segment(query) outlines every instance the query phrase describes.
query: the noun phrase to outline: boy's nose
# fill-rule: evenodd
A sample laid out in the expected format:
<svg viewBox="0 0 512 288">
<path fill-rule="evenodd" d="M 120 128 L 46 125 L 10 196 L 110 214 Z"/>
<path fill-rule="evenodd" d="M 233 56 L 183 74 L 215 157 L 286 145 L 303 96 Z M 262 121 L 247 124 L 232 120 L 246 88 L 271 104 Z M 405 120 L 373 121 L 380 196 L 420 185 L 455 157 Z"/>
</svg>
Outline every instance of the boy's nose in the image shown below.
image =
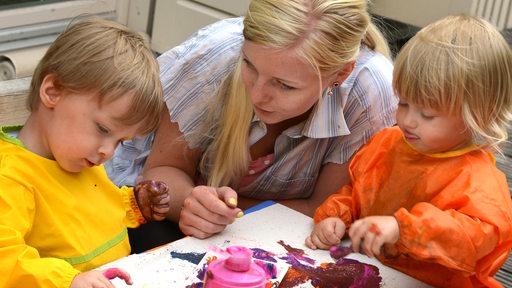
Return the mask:
<svg viewBox="0 0 512 288">
<path fill-rule="evenodd" d="M 100 160 L 102 164 L 103 163 L 110 159 L 113 155 L 117 146 L 117 144 L 113 144 L 105 143 L 103 145 L 99 147 L 98 152 L 102 158 Z"/>
</svg>

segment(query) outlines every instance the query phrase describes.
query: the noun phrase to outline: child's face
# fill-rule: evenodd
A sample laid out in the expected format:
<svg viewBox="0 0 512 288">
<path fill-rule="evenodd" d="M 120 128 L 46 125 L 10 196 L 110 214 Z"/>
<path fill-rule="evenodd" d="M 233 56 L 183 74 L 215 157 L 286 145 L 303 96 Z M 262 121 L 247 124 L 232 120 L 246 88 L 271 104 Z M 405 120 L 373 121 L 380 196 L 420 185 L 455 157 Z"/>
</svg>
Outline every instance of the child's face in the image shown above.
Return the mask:
<svg viewBox="0 0 512 288">
<path fill-rule="evenodd" d="M 396 115 L 397 123 L 404 134 L 405 138 L 414 148 L 420 152 L 428 154 L 446 152 L 460 149 L 471 145 L 472 141 L 472 136 L 469 130 L 464 123 L 462 118 L 449 113 L 448 111 L 440 111 L 426 108 L 400 99 Z"/>
<path fill-rule="evenodd" d="M 136 136 L 138 125 L 126 126 L 116 120 L 128 110 L 132 97 L 126 95 L 110 103 L 103 103 L 100 107 L 96 95 L 91 93 L 85 95 L 67 94 L 61 98 L 52 111 L 51 122 L 46 134 L 46 138 L 48 151 L 64 170 L 71 172 L 78 172 L 86 168 L 101 164 L 111 158 L 117 145 L 124 140 L 131 139 Z"/>
</svg>

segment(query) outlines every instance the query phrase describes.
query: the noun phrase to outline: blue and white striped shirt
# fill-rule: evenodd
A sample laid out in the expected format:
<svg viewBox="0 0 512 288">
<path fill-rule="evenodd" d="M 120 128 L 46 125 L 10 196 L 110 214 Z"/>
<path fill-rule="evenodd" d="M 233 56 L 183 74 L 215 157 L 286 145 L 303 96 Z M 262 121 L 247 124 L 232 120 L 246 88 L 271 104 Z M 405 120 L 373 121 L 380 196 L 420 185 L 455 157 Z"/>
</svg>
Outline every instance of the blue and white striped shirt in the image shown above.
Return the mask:
<svg viewBox="0 0 512 288">
<path fill-rule="evenodd" d="M 362 47 L 351 75 L 328 97 L 324 96 L 305 123 L 287 129 L 276 141 L 274 152 L 274 163 L 253 182 L 237 191 L 240 195 L 260 199 L 279 199 L 308 198 L 312 193 L 321 168 L 327 163 L 344 163 L 372 136 L 385 127 L 395 124 L 394 114 L 397 102 L 391 86 L 393 65 L 382 55 L 366 48 Z M 214 23 L 198 31 L 182 44 L 161 55 L 159 60 L 165 100 L 170 112 L 171 121 L 177 122 L 186 139 L 195 128 L 201 123 L 221 81 L 234 67 L 239 57 L 243 40 L 243 18 L 230 18 Z M 133 180 L 141 169 L 153 139 L 151 135 L 144 139 L 137 139 L 118 148 L 113 158 L 105 165 L 110 176 L 117 185 L 133 185 Z M 250 131 L 250 144 L 254 143 L 266 134 L 266 126 L 255 118 Z"/>
</svg>

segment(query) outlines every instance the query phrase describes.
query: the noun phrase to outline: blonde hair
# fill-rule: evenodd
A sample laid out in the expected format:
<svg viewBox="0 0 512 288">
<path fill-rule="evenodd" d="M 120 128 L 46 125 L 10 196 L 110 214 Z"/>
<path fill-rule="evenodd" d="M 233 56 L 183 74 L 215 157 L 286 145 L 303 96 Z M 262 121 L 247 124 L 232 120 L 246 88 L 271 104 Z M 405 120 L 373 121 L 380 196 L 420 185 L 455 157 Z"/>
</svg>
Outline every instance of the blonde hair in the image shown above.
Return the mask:
<svg viewBox="0 0 512 288">
<path fill-rule="evenodd" d="M 244 28 L 243 32 L 245 39 L 273 49 L 285 49 L 292 48 L 317 72 L 320 80 L 322 73 L 332 73 L 339 70 L 347 63 L 356 59 L 362 44 L 385 55 L 389 59 L 391 59 L 388 45 L 383 36 L 372 22 L 368 12 L 366 0 L 252 0 L 244 20 Z M 249 160 L 248 141 L 249 131 L 253 115 L 253 108 L 245 89 L 241 77 L 241 58 L 234 71 L 225 78 L 218 92 L 218 100 L 209 116 L 209 120 L 205 121 L 209 126 L 200 131 L 201 137 L 206 136 L 207 141 L 202 142 L 202 147 L 206 149 L 200 164 L 201 175 L 208 175 L 208 185 L 215 186 L 229 185 L 236 187 L 238 182 L 247 172 Z M 322 92 L 319 86 L 319 99 Z"/>
<path fill-rule="evenodd" d="M 39 91 L 43 79 L 50 74 L 55 75 L 55 84 L 58 89 L 74 93 L 93 92 L 97 93 L 100 104 L 115 100 L 128 93 L 133 94 L 131 107 L 126 114 L 120 120 L 127 125 L 141 124 L 140 135 L 148 134 L 156 129 L 160 120 L 160 115 L 164 105 L 162 88 L 159 77 L 159 66 L 153 53 L 147 46 L 143 37 L 125 26 L 115 22 L 98 18 L 87 18 L 68 27 L 51 45 L 39 63 L 33 75 L 27 105 L 29 110 L 36 110 L 40 102 Z"/>
<path fill-rule="evenodd" d="M 505 39 L 495 27 L 485 20 L 467 15 L 450 16 L 429 25 L 418 32 L 401 50 L 395 61 L 393 85 L 395 91 L 401 98 L 426 107 L 447 111 L 461 116 L 480 148 L 485 148 L 495 152 L 502 152 L 498 145 L 508 138 L 507 130 L 508 122 L 512 116 L 512 52 Z"/>
</svg>

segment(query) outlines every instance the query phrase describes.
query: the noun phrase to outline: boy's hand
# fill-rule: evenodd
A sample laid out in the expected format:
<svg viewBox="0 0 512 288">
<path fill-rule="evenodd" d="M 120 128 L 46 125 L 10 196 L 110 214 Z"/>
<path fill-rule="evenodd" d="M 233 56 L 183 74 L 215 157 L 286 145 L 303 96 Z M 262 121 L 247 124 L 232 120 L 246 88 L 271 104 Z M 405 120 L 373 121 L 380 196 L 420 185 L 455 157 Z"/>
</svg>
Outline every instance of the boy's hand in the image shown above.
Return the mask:
<svg viewBox="0 0 512 288">
<path fill-rule="evenodd" d="M 76 275 L 71 284 L 69 288 L 89 288 L 98 287 L 111 288 L 116 287 L 108 280 L 112 279 L 117 278 L 124 280 L 127 285 L 132 285 L 133 283 L 130 276 L 126 271 L 116 268 L 111 268 L 106 270 L 93 270 Z"/>
<path fill-rule="evenodd" d="M 306 237 L 306 246 L 312 249 L 330 249 L 331 246 L 340 244 L 341 240 L 345 233 L 346 227 L 344 222 L 340 219 L 336 217 L 331 217 L 323 220 L 316 224 L 310 236 Z"/>
<path fill-rule="evenodd" d="M 164 182 L 151 180 L 145 180 L 137 184 L 134 189 L 135 196 L 138 205 L 145 219 L 149 221 L 159 221 L 165 219 L 170 207 L 169 200 L 170 202 L 170 196 L 168 190 L 168 186 Z"/>
<path fill-rule="evenodd" d="M 359 252 L 361 243 L 366 256 L 372 257 L 380 254 L 381 248 L 384 244 L 388 243 L 393 244 L 397 242 L 399 238 L 399 226 L 397 220 L 392 216 L 369 216 L 355 221 L 351 226 L 348 233 L 352 241 L 352 247 L 355 252 Z"/>
</svg>

